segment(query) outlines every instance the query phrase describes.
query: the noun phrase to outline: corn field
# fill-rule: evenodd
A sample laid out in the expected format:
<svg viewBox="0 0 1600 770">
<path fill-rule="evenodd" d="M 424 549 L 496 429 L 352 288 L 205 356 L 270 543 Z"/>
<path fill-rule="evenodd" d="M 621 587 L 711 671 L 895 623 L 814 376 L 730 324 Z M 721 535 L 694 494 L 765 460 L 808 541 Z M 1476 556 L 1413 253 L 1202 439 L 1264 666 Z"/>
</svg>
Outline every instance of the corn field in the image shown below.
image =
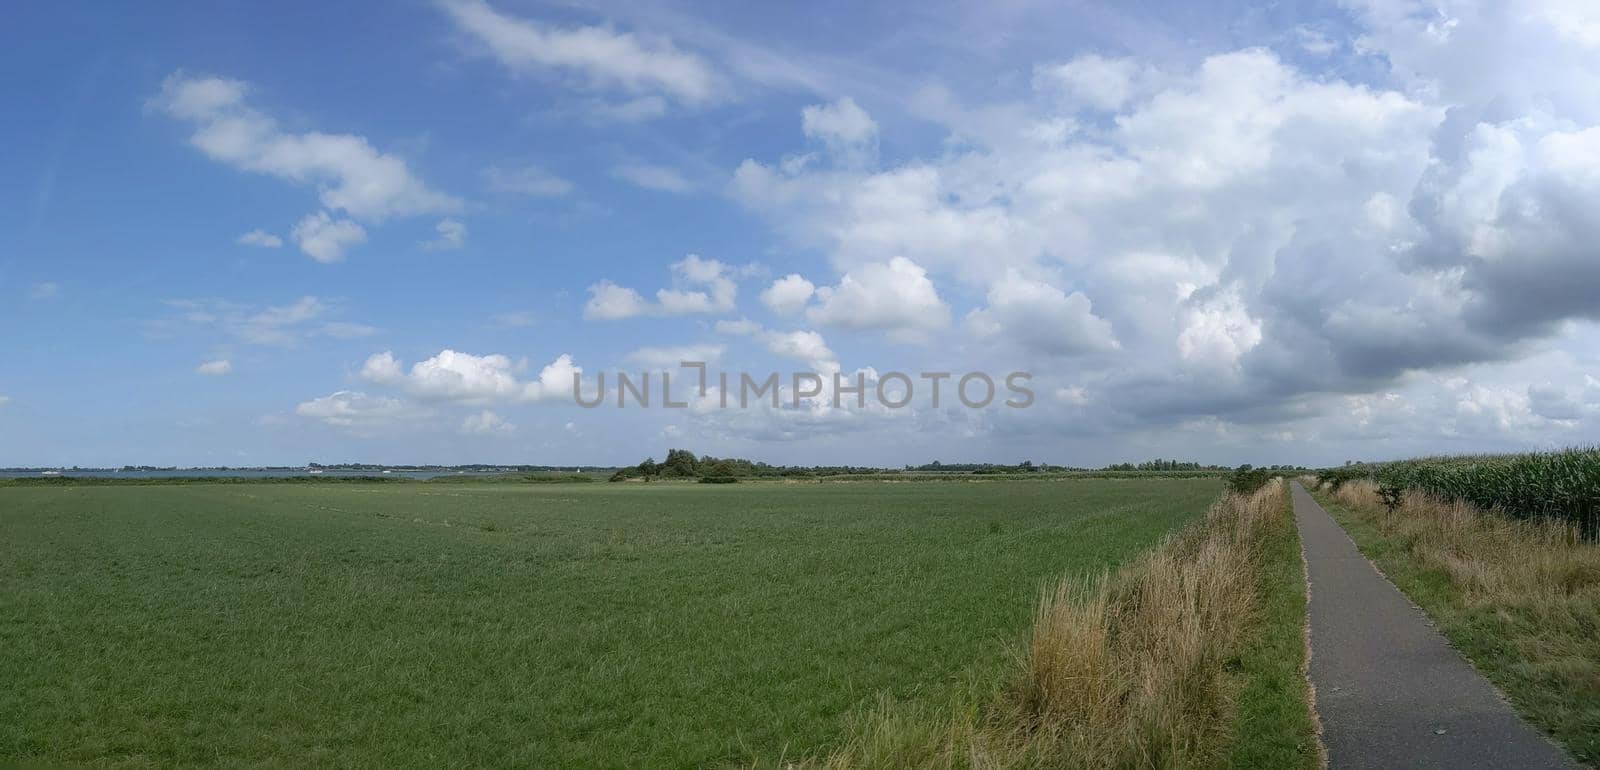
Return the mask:
<svg viewBox="0 0 1600 770">
<path fill-rule="evenodd" d="M 1518 519 L 1556 519 L 1576 525 L 1588 539 L 1600 538 L 1600 449 L 1590 448 L 1515 455 L 1426 458 L 1325 471 L 1322 479 L 1336 484 L 1357 476 L 1374 477 L 1383 488 L 1422 490 L 1446 500 L 1465 502 Z"/>
</svg>

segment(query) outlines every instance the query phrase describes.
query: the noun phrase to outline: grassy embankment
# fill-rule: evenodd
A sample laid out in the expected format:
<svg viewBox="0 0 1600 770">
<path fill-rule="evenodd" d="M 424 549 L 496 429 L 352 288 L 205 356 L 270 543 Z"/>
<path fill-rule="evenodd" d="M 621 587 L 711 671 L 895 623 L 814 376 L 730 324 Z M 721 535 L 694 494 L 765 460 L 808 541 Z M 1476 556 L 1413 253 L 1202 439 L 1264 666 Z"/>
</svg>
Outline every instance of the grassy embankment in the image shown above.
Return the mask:
<svg viewBox="0 0 1600 770">
<path fill-rule="evenodd" d="M 934 704 L 1005 678 L 1019 633 L 1028 627 L 1036 587 L 1066 575 L 1057 625 L 1041 639 L 1089 650 L 1072 587 L 1125 564 L 1195 519 L 1222 486 L 1216 479 L 964 484 L 433 484 L 427 483 L 27 484 L 0 490 L 0 765 L 163 766 L 226 763 L 256 766 L 352 765 L 691 766 L 756 763 L 775 756 L 823 756 L 838 743 L 847 715 L 871 713 L 872 703 Z M 1098 604 L 1109 627 L 1155 633 L 1157 617 L 1121 621 L 1132 593 L 1193 589 L 1208 614 L 1163 655 L 1199 655 L 1184 667 L 1203 690 L 1215 665 L 1249 671 L 1253 659 L 1186 647 L 1233 605 L 1211 607 L 1212 583 L 1169 583 L 1189 560 L 1233 560 L 1238 549 L 1193 542 L 1163 562 L 1158 582 L 1118 574 L 1116 595 Z M 1071 687 L 1052 685 L 1007 701 L 1018 718 L 1036 717 L 1043 733 L 1072 698 Z M 1113 634 L 1104 655 L 1137 655 L 1131 630 Z M 1155 721 L 1171 701 L 1140 698 L 1140 712 Z M 1118 692 L 1133 685 L 1131 669 L 1104 683 Z"/>
<path fill-rule="evenodd" d="M 1320 760 L 1308 705 L 1304 666 L 1305 593 L 1300 551 L 1282 482 L 1275 482 L 1251 496 L 1228 495 L 1212 507 L 1205 519 L 1169 539 L 1152 552 L 1098 581 L 1064 580 L 1041 596 L 1030 635 L 994 687 L 971 686 L 944 707 L 886 701 L 858 715 L 844 742 L 829 754 L 795 763 L 812 768 L 1167 767 L 1316 767 Z"/>
<path fill-rule="evenodd" d="M 1508 696 L 1520 713 L 1562 743 L 1582 762 L 1600 766 L 1600 544 L 1582 539 L 1580 529 L 1587 516 L 1512 518 L 1497 512 L 1487 512 L 1464 501 L 1449 502 L 1415 487 L 1401 493 L 1393 510 L 1382 502 L 1377 481 L 1359 479 L 1321 488 L 1316 495 L 1361 548 L 1398 587 L 1427 612 L 1447 638 Z M 1462 484 L 1461 497 L 1475 495 L 1510 500 L 1542 497 L 1522 487 L 1495 491 L 1492 476 L 1454 475 Z M 1543 498 L 1558 494 L 1594 496 L 1595 490 L 1551 488 Z M 1497 477 L 1513 480 L 1526 477 L 1502 470 Z M 1510 458 L 1487 458 L 1499 465 Z"/>
</svg>

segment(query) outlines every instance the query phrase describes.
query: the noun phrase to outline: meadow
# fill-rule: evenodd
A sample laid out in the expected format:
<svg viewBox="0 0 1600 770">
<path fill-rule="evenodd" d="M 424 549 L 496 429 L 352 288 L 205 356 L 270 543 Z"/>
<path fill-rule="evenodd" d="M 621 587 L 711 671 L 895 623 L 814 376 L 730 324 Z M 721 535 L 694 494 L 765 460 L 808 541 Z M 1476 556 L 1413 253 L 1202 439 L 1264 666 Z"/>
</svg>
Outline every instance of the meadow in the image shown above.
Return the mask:
<svg viewBox="0 0 1600 770">
<path fill-rule="evenodd" d="M 1224 487 L 1220 478 L 949 483 L 321 484 L 47 485 L 0 488 L 0 682 L 0 759 L 103 766 L 234 765 L 395 765 L 648 766 L 742 765 L 829 754 L 877 703 L 943 704 L 1004 677 L 1028 644 L 1041 590 L 1065 577 L 1069 585 L 1088 586 L 1201 516 Z M 1297 645 L 1299 620 L 1290 606 L 1276 644 Z"/>
</svg>

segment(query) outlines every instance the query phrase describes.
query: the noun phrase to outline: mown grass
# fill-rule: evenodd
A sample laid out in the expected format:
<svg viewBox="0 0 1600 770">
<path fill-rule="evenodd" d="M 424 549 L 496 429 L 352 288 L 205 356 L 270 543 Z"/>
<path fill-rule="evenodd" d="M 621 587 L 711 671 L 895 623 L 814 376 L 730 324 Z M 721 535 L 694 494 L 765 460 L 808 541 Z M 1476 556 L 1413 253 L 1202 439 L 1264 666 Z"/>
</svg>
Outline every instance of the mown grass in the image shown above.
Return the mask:
<svg viewBox="0 0 1600 770">
<path fill-rule="evenodd" d="M 943 709 L 883 701 L 853 721 L 847 740 L 828 754 L 798 760 L 784 756 L 782 765 L 824 769 L 905 768 L 1316 767 L 1319 761 L 1304 677 L 1304 585 L 1298 543 L 1281 481 L 1249 496 L 1229 494 L 1212 507 L 1206 518 L 1099 582 L 1065 579 L 1042 595 L 1030 633 L 1009 669 L 992 688 L 968 687 Z"/>
<path fill-rule="evenodd" d="M 999 678 L 1032 614 L 1038 586 L 1063 574 L 1081 581 L 1114 568 L 1196 517 L 1221 488 L 1219 480 L 750 485 L 496 484 L 53 486 L 0 488 L 0 760 L 77 766 L 266 765 L 360 765 L 677 766 L 736 764 L 825 753 L 874 702 L 938 704 Z"/>
<path fill-rule="evenodd" d="M 1337 493 L 1317 492 L 1320 503 L 1341 523 L 1364 554 L 1429 615 L 1456 648 L 1503 691 L 1523 716 L 1562 743 L 1577 759 L 1591 766 L 1600 765 L 1600 544 L 1583 540 L 1576 525 L 1513 519 L 1414 491 L 1406 494 L 1392 512 L 1380 501 L 1374 481 L 1351 481 L 1340 486 Z"/>
<path fill-rule="evenodd" d="M 1310 708 L 1310 696 L 1306 673 L 1306 587 L 1301 545 L 1287 494 L 1282 499 L 1282 516 L 1267 523 L 1260 548 L 1259 613 L 1249 642 L 1240 658 L 1239 672 L 1243 679 L 1228 765 L 1243 770 L 1254 768 L 1316 768 L 1321 764 L 1320 747 Z"/>
</svg>

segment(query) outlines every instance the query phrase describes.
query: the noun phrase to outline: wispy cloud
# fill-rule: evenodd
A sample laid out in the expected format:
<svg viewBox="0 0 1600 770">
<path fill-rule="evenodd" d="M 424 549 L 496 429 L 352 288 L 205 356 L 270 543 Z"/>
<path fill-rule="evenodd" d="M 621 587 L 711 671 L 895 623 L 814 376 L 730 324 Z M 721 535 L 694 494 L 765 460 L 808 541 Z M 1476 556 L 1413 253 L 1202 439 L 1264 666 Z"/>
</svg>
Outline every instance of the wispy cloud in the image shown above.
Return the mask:
<svg viewBox="0 0 1600 770">
<path fill-rule="evenodd" d="M 574 184 L 535 165 L 511 166 L 510 167 L 494 166 L 484 169 L 481 174 L 487 188 L 492 192 L 524 195 L 536 197 L 557 197 L 564 196 L 572 192 Z"/>
<path fill-rule="evenodd" d="M 220 359 L 201 363 L 195 368 L 196 373 L 209 376 L 221 376 L 231 373 L 233 367 L 231 361 L 224 359 Z"/>
<path fill-rule="evenodd" d="M 613 168 L 613 175 L 640 187 L 653 190 L 676 193 L 685 193 L 693 189 L 693 184 L 677 170 L 667 166 L 642 163 L 626 163 Z"/>
<path fill-rule="evenodd" d="M 278 236 L 257 228 L 236 238 L 237 244 L 255 246 L 265 248 L 280 248 L 283 244 L 283 240 Z"/>
<path fill-rule="evenodd" d="M 502 13 L 481 0 L 443 0 L 439 4 L 457 28 L 482 46 L 482 50 L 514 73 L 564 75 L 574 77 L 580 87 L 592 91 L 613 91 L 638 96 L 663 95 L 683 104 L 700 105 L 717 99 L 719 79 L 709 64 L 696 54 L 684 51 L 665 38 L 650 38 L 601 26 L 560 26 Z"/>
<path fill-rule="evenodd" d="M 304 217 L 290 234 L 302 251 L 320 262 L 341 260 L 345 248 L 365 241 L 365 230 L 355 222 L 329 212 L 339 212 L 371 224 L 395 217 L 454 212 L 462 208 L 461 200 L 431 188 L 413 173 L 406 161 L 395 155 L 378 151 L 362 135 L 284 131 L 275 120 L 246 103 L 249 87 L 243 81 L 178 72 L 168 77 L 150 106 L 195 127 L 189 142 L 211 159 L 241 170 L 268 175 L 299 185 L 315 187 L 323 210 Z M 240 243 L 276 247 L 282 239 L 257 230 L 240 238 Z"/>
<path fill-rule="evenodd" d="M 178 312 L 176 316 L 146 322 L 146 332 L 159 336 L 166 336 L 186 330 L 208 330 L 243 343 L 268 346 L 291 347 L 316 338 L 350 339 L 374 335 L 378 329 L 368 325 L 333 319 L 337 312 L 337 307 L 315 296 L 306 296 L 288 305 L 260 307 L 213 299 L 168 300 L 167 305 Z"/>
</svg>

